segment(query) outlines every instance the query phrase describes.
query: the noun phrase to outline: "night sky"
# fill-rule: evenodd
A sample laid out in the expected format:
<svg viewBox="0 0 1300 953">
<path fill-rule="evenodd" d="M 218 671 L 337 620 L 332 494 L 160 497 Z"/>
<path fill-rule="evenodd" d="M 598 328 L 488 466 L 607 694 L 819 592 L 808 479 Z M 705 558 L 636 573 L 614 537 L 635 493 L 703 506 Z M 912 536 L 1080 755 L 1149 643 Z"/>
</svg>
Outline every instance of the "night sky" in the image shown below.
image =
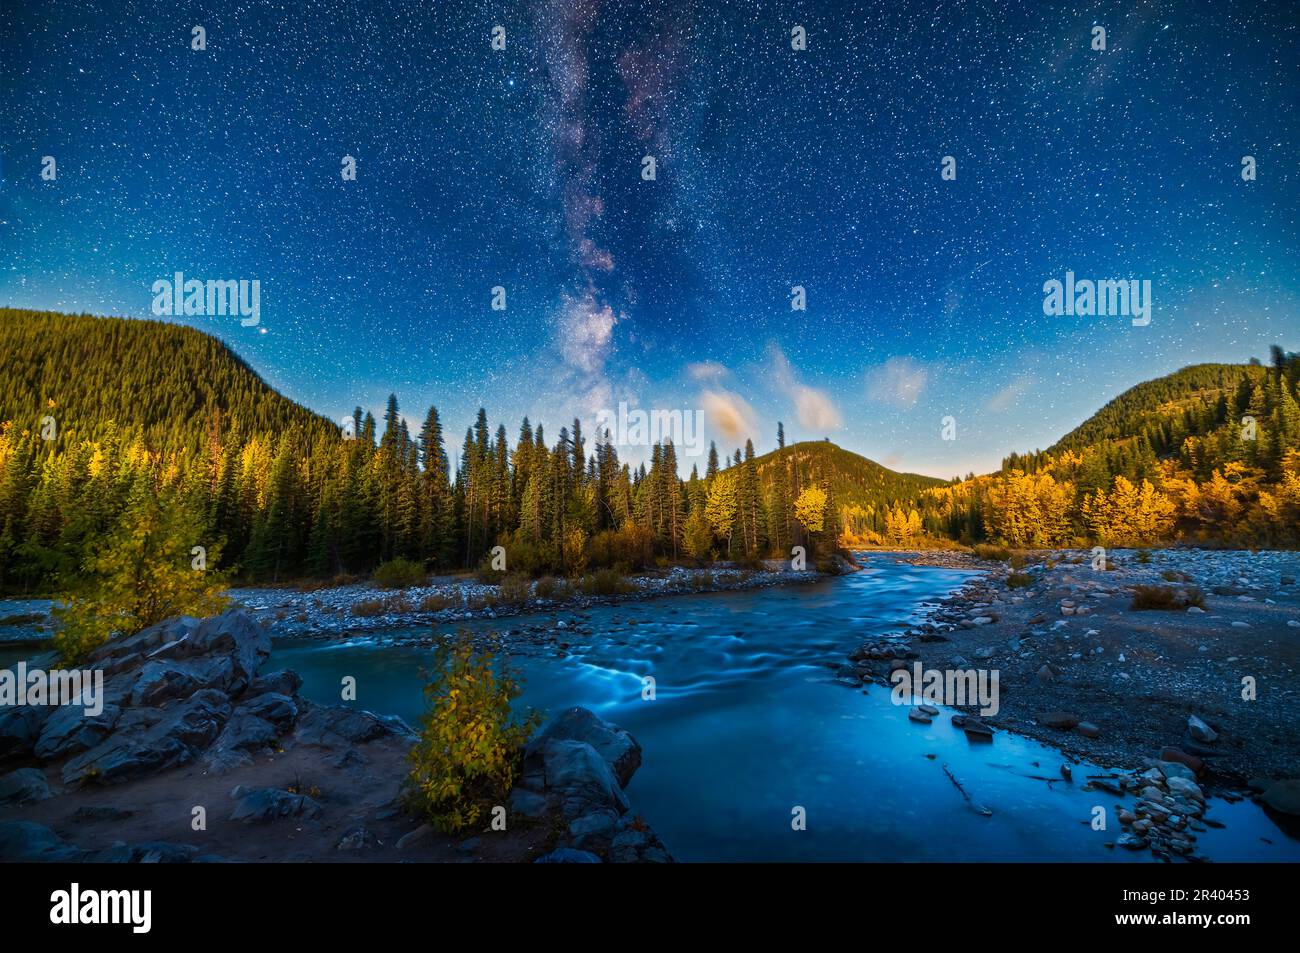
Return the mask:
<svg viewBox="0 0 1300 953">
<path fill-rule="evenodd" d="M 453 450 L 480 404 L 514 436 L 524 413 L 555 439 L 561 424 L 616 404 L 709 411 L 708 435 L 728 451 L 752 435 L 759 453 L 772 448 L 779 418 L 790 440 L 827 438 L 895 468 L 946 476 L 994 468 L 1007 451 L 1045 447 L 1126 387 L 1190 363 L 1266 356 L 1270 343 L 1300 349 L 1300 21 L 1290 3 L 945 3 L 937 12 L 920 4 L 541 0 L 529 3 L 385 2 L 0 2 L 0 305 L 150 317 L 152 282 L 182 270 L 188 277 L 260 281 L 261 325 L 243 328 L 236 317 L 179 318 L 225 340 L 281 392 L 337 420 L 358 404 L 379 413 L 390 390 L 416 425 L 431 402 L 439 405 Z M 1126 317 L 1044 317 L 1043 282 L 1077 276 L 1151 280 L 1152 323 L 1134 328 Z M 790 310 L 791 285 L 806 287 L 807 311 Z M 957 441 L 940 440 L 943 416 L 956 417 Z M 791 50 L 792 26 L 807 28 L 807 50 Z M 1242 156 L 1255 156 L 1258 179 L 1242 181 Z M 507 311 L 490 309 L 492 287 L 506 288 Z M 40 178 L 44 155 L 57 158 L 57 180 Z M 207 51 L 191 50 L 193 26 L 206 28 Z M 1106 28 L 1106 50 L 1091 50 L 1093 25 Z M 343 156 L 356 157 L 356 181 L 340 177 Z M 644 155 L 656 157 L 656 181 L 641 179 Z M 954 182 L 939 176 L 944 155 L 958 163 Z M 489 46 L 495 25 L 506 28 L 506 50 Z"/>
</svg>

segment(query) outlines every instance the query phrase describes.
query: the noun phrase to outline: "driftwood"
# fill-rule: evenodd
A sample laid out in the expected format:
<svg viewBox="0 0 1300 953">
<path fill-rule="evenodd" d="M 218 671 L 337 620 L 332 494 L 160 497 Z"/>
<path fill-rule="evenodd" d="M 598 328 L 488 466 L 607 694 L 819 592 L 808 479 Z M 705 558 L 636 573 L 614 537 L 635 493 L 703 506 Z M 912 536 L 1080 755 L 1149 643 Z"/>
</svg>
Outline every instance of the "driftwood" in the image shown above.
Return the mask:
<svg viewBox="0 0 1300 953">
<path fill-rule="evenodd" d="M 969 794 L 948 768 L 945 763 L 942 767 L 944 772 L 951 782 L 975 811 L 983 816 L 991 816 L 993 812 L 990 808 L 974 802 Z"/>
</svg>

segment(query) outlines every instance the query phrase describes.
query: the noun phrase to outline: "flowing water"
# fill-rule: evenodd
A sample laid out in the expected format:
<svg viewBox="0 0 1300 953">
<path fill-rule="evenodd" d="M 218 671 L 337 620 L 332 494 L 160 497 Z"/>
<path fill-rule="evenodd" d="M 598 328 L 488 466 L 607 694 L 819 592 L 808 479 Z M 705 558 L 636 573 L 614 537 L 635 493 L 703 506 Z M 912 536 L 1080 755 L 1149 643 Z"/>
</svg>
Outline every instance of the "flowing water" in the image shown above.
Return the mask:
<svg viewBox="0 0 1300 953">
<path fill-rule="evenodd" d="M 955 589 L 970 573 L 873 560 L 873 570 L 804 586 L 674 597 L 596 608 L 576 614 L 587 634 L 574 625 L 575 613 L 561 612 L 567 628 L 557 635 L 568 647 L 530 647 L 509 656 L 526 684 L 521 702 L 549 715 L 578 704 L 631 731 L 644 747 L 644 762 L 627 789 L 635 812 L 653 827 L 679 860 L 960 861 L 1034 860 L 1148 862 L 1151 854 L 1106 847 L 1120 835 L 1113 796 L 1079 790 L 1084 776 L 1104 769 L 1075 764 L 1076 785 L 1058 781 L 1062 756 L 1046 745 L 999 731 L 991 743 L 970 742 L 942 713 L 930 726 L 911 723 L 885 687 L 854 688 L 835 681 L 834 671 L 867 637 L 900 630 L 923 606 Z M 358 706 L 416 721 L 423 707 L 421 669 L 430 663 L 432 650 L 410 643 L 428 629 L 341 642 L 280 640 L 266 668 L 291 667 L 304 676 L 303 694 L 323 702 L 337 702 L 342 677 L 357 678 Z M 1289 838 L 1253 803 L 1214 801 L 1208 814 L 1228 827 L 1199 834 L 1199 852 L 1215 860 L 1300 860 L 1300 841 Z M 555 613 L 470 624 L 470 628 L 511 628 L 555 622 Z M 1094 831 L 1089 823 L 1096 804 L 1107 808 L 1109 831 Z M 992 809 L 987 817 L 971 806 L 944 771 L 945 765 L 975 803 Z M 655 699 L 642 700 L 644 676 L 655 679 Z M 791 829 L 796 807 L 806 811 L 806 830 Z"/>
</svg>

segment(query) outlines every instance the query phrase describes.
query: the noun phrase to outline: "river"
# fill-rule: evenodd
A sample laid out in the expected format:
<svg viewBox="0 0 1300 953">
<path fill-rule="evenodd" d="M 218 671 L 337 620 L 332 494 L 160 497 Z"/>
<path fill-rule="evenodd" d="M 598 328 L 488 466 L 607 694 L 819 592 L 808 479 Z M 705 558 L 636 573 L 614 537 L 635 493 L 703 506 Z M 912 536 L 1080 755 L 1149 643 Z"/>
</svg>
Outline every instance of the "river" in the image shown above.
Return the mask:
<svg viewBox="0 0 1300 953">
<path fill-rule="evenodd" d="M 682 596 L 561 613 L 567 649 L 530 646 L 509 656 L 525 683 L 521 703 L 549 715 L 578 704 L 631 731 L 644 747 L 644 762 L 627 789 L 634 811 L 653 827 L 680 861 L 1151 861 L 1151 853 L 1106 847 L 1120 835 L 1114 796 L 1081 790 L 1082 778 L 1104 770 L 1088 764 L 1074 765 L 1075 784 L 1042 780 L 1059 777 L 1062 754 L 1032 740 L 999 731 L 991 743 L 972 742 L 950 725 L 947 711 L 927 726 L 911 722 L 884 687 L 853 688 L 834 679 L 847 654 L 869 636 L 900 630 L 928 603 L 956 589 L 970 573 L 881 560 L 869 571 L 802 586 Z M 356 677 L 359 706 L 416 722 L 423 706 L 421 670 L 433 651 L 410 640 L 430 633 L 425 628 L 339 642 L 280 639 L 264 671 L 290 666 L 304 676 L 303 694 L 323 702 L 337 702 L 343 676 Z M 1207 815 L 1227 827 L 1199 834 L 1198 851 L 1213 860 L 1300 861 L 1300 842 L 1287 837 L 1254 803 L 1215 800 Z M 466 624 L 473 628 L 554 624 L 556 613 Z M 944 771 L 945 765 L 975 802 L 992 810 L 990 817 L 974 810 Z M 1095 830 L 1089 823 L 1098 804 L 1107 810 L 1108 830 Z M 654 678 L 654 700 L 643 700 L 643 677 Z M 796 807 L 806 814 L 806 830 L 791 828 Z"/>
</svg>

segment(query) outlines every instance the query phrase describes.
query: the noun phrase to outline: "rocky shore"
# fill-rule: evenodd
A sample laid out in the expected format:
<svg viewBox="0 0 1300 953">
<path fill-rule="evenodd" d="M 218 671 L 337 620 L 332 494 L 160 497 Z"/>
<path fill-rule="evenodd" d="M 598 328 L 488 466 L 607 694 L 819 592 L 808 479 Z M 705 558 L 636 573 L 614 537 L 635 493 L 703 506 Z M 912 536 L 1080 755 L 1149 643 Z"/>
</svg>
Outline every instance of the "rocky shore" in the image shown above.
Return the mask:
<svg viewBox="0 0 1300 953">
<path fill-rule="evenodd" d="M 736 591 L 812 582 L 826 577 L 815 570 L 792 570 L 787 562 L 768 560 L 759 568 L 742 568 L 726 563 L 707 568 L 678 567 L 626 578 L 629 592 L 606 595 L 589 594 L 563 583 L 555 594 L 543 596 L 534 581 L 526 598 L 505 598 L 501 586 L 462 576 L 435 577 L 426 585 L 400 589 L 386 589 L 367 583 L 312 588 L 272 587 L 230 589 L 231 602 L 264 626 L 272 626 L 276 637 L 343 638 L 359 634 L 505 618 L 526 614 L 584 610 L 592 607 L 691 593 Z M 4 600 L 0 620 L 0 645 L 17 646 L 50 638 L 54 630 L 50 599 Z M 856 571 L 856 567 L 837 559 L 837 572 Z"/>
<path fill-rule="evenodd" d="M 1022 565 L 986 561 L 964 553 L 859 553 L 864 566 L 882 558 L 979 572 L 910 628 L 871 639 L 854 652 L 843 675 L 886 686 L 895 669 L 984 670 L 999 672 L 999 711 L 983 717 L 969 704 L 951 721 L 974 741 L 987 739 L 998 731 L 1013 731 L 1055 746 L 1071 757 L 1120 768 L 1101 777 L 1078 779 L 1123 800 L 1114 805 L 1125 831 L 1115 845 L 1195 857 L 1195 834 L 1214 822 L 1204 816 L 1206 796 L 1255 797 L 1280 824 L 1293 830 L 1300 813 L 1300 680 L 1300 554 L 1285 552 L 1230 552 L 1175 549 L 1149 552 L 1111 551 L 1103 568 L 1095 568 L 1090 551 L 1026 553 Z M 1139 587 L 1155 587 L 1176 609 L 1134 609 Z M 928 721 L 939 714 L 932 707 L 917 717 Z"/>
<path fill-rule="evenodd" d="M 640 764 L 641 748 L 629 734 L 582 709 L 568 709 L 537 734 L 525 750 L 522 774 L 505 807 L 506 830 L 486 830 L 464 838 L 449 838 L 402 811 L 400 790 L 414 733 L 405 723 L 346 705 L 322 706 L 299 696 L 300 679 L 293 671 L 259 672 L 272 647 L 267 629 L 239 609 L 207 620 L 174 619 L 99 649 L 85 666 L 104 671 L 104 708 L 92 718 L 81 707 L 21 706 L 0 712 L 0 861 L 173 862 L 206 861 L 426 861 L 667 862 L 672 856 L 632 808 L 623 790 Z M 54 659 L 33 659 L 30 667 L 49 667 Z"/>
</svg>

